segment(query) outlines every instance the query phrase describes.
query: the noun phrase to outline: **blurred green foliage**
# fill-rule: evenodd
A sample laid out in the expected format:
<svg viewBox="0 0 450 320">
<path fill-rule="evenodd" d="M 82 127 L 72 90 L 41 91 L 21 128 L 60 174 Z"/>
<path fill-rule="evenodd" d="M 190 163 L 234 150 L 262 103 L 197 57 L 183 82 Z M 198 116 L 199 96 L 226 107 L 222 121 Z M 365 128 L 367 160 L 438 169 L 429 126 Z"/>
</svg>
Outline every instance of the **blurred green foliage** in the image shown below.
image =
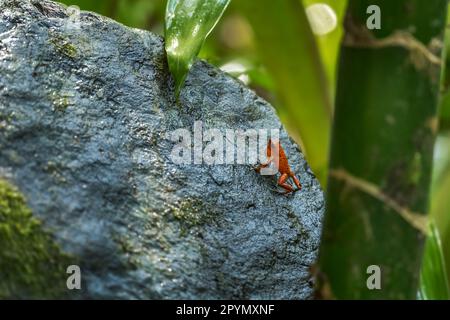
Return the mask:
<svg viewBox="0 0 450 320">
<path fill-rule="evenodd" d="M 236 2 L 252 25 L 259 50 L 259 54 L 275 83 L 275 92 L 280 100 L 275 103 L 279 114 L 291 135 L 297 141 L 301 142 L 305 153 L 313 170 L 322 182 L 325 183 L 331 123 L 332 106 L 329 91 L 329 86 L 323 68 L 316 42 L 313 35 L 302 3 L 296 0 L 281 1 L 277 2 L 272 0 L 242 0 Z"/>
<path fill-rule="evenodd" d="M 447 16 L 447 24 L 444 47 L 446 52 L 445 57 L 445 70 L 442 77 L 441 86 L 440 123 L 439 132 L 435 150 L 433 178 L 431 196 L 431 216 L 435 219 L 437 228 L 440 234 L 442 241 L 442 247 L 447 273 L 448 282 L 450 287 L 450 192 L 450 30 L 449 26 L 450 20 L 450 7 Z"/>
<path fill-rule="evenodd" d="M 441 238 L 444 257 L 448 278 L 450 277 L 450 199 L 449 195 L 450 191 L 450 132 L 443 130 L 439 135 L 437 140 L 434 163 L 433 181 L 431 195 L 431 215 L 436 222 L 436 226 L 439 231 Z"/>
<path fill-rule="evenodd" d="M 446 271 L 446 267 L 444 259 L 442 245 L 439 232 L 433 220 L 430 225 L 430 232 L 426 243 L 425 252 L 421 273 L 421 282 L 419 294 L 419 298 L 426 300 L 446 300 L 450 299 L 450 294 Z"/>
<path fill-rule="evenodd" d="M 329 88 L 332 99 L 334 96 L 336 84 L 337 66 L 337 61 L 339 53 L 340 43 L 344 30 L 343 25 L 343 21 L 347 4 L 347 0 L 303 0 L 304 6 L 307 7 L 316 3 L 324 3 L 329 5 L 335 11 L 337 19 L 337 27 L 332 31 L 324 35 L 316 36 L 322 60 L 326 73 L 329 84 Z"/>
<path fill-rule="evenodd" d="M 112 18 L 128 26 L 136 28 L 147 29 L 162 35 L 164 24 L 164 13 L 166 2 L 165 0 L 62 0 L 61 2 L 67 5 L 75 5 L 83 10 L 92 11 Z"/>
<path fill-rule="evenodd" d="M 403 47 L 400 42 L 386 46 L 380 45 L 399 33 L 403 34 L 402 43 L 411 38 L 426 44 L 432 42 L 441 42 L 446 21 L 447 0 L 435 1 L 428 3 L 417 0 L 349 0 L 346 22 L 347 30 L 341 50 L 330 163 L 330 178 L 326 195 L 327 203 L 319 261 L 320 271 L 323 278 L 321 291 L 324 295 L 331 290 L 333 296 L 338 298 L 365 299 L 414 299 L 417 295 L 424 239 L 428 231 L 426 223 L 432 167 L 433 147 L 438 101 L 440 67 L 431 68 L 429 64 L 424 64 L 424 69 L 419 69 L 411 57 L 412 49 Z M 366 267 L 374 263 L 382 268 L 382 290 L 370 290 L 364 281 L 367 277 Z M 368 17 L 367 10 L 374 3 L 380 8 L 382 17 L 381 30 L 369 30 L 366 26 Z M 405 26 L 414 31 L 406 31 Z M 430 51 L 439 54 L 440 50 Z"/>
</svg>

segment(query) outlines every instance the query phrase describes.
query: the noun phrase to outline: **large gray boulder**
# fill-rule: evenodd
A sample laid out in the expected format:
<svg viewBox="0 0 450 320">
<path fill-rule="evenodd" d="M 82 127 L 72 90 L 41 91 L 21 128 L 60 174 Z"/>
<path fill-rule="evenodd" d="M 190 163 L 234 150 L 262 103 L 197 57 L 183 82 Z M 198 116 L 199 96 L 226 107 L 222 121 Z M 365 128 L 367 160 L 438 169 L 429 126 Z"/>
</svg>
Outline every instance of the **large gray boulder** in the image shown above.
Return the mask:
<svg viewBox="0 0 450 320">
<path fill-rule="evenodd" d="M 216 299 L 303 299 L 312 297 L 312 281 L 309 270 L 317 257 L 324 203 L 322 191 L 299 149 L 288 137 L 272 107 L 237 80 L 202 61 L 196 63 L 177 102 L 174 96 L 174 85 L 166 64 L 163 39 L 149 32 L 128 28 L 107 18 L 88 12 L 75 17 L 62 5 L 50 1 L 0 0 L 0 178 L 23 195 L 27 206 L 64 255 L 80 266 L 82 275 L 82 290 L 65 292 L 71 298 Z M 281 141 L 291 165 L 303 184 L 303 190 L 287 197 L 274 192 L 277 177 L 258 175 L 249 164 L 208 165 L 204 164 L 174 164 L 171 154 L 176 143 L 167 134 L 181 127 L 193 131 L 194 121 L 202 121 L 204 129 L 213 128 L 238 130 L 259 129 L 281 129 Z M 25 297 L 46 297 L 44 291 L 20 291 L 11 270 L 3 266 L 20 264 L 24 252 L 1 253 L 0 287 L 4 296 Z M 53 258 L 45 262 L 50 270 L 55 262 Z M 13 212 L 3 209 L 4 221 Z"/>
</svg>

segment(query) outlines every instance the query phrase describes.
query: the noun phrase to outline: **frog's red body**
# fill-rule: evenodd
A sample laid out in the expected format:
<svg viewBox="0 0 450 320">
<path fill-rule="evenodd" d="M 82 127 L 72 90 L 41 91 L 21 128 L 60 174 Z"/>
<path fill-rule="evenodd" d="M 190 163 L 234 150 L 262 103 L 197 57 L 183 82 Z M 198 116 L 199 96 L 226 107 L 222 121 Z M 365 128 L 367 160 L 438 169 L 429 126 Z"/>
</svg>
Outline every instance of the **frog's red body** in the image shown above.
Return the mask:
<svg viewBox="0 0 450 320">
<path fill-rule="evenodd" d="M 281 175 L 278 181 L 278 185 L 286 190 L 285 194 L 301 190 L 302 188 L 301 184 L 299 180 L 290 168 L 286 155 L 279 141 L 269 139 L 267 146 L 267 156 L 268 160 L 266 163 L 259 165 L 256 169 L 257 172 L 260 172 L 261 168 L 268 167 L 272 162 L 276 162 L 277 154 L 278 152 L 278 171 Z M 296 191 L 287 181 L 290 177 L 297 187 Z"/>
</svg>

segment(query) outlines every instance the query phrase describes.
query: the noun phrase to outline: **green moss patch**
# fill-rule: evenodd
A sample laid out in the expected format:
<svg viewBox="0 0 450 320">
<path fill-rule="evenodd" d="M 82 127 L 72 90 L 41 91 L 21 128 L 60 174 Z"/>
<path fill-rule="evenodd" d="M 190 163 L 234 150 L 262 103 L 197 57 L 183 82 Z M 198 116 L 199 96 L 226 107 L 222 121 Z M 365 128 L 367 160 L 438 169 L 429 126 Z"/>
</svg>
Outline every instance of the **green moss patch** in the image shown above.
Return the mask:
<svg viewBox="0 0 450 320">
<path fill-rule="evenodd" d="M 50 234 L 43 230 L 40 221 L 33 217 L 31 211 L 26 205 L 24 197 L 17 189 L 8 182 L 0 178 L 0 298 L 62 298 L 68 291 L 66 285 L 67 276 L 66 269 L 71 264 L 71 258 L 62 252 L 53 240 Z"/>
<path fill-rule="evenodd" d="M 74 60 L 77 56 L 77 50 L 75 46 L 73 44 L 60 34 L 52 33 L 52 37 L 49 40 L 51 44 L 53 44 L 57 51 L 62 54 Z"/>
<path fill-rule="evenodd" d="M 181 233 L 182 237 L 186 235 L 190 229 L 207 224 L 216 223 L 216 219 L 219 215 L 216 210 L 199 199 L 195 198 L 187 198 L 183 199 L 170 208 L 170 212 L 175 219 L 180 223 Z"/>
<path fill-rule="evenodd" d="M 52 92 L 48 95 L 51 102 L 52 102 L 54 111 L 57 112 L 64 113 L 67 109 L 69 107 L 73 105 L 71 101 L 71 96 L 65 93 L 57 92 Z"/>
<path fill-rule="evenodd" d="M 215 215 L 212 211 L 211 208 L 207 208 L 201 200 L 197 199 L 189 199 L 184 199 L 178 203 L 176 205 L 172 210 L 173 216 L 178 220 L 184 223 L 188 226 L 198 226 L 210 222 L 214 219 Z"/>
</svg>

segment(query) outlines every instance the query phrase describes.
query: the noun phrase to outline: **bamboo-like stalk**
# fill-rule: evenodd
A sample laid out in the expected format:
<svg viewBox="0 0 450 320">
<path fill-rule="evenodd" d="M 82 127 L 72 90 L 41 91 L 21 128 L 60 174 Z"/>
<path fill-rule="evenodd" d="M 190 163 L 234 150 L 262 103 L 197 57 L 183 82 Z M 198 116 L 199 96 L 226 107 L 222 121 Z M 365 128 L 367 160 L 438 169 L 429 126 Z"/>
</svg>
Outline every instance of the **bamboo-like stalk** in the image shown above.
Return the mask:
<svg viewBox="0 0 450 320">
<path fill-rule="evenodd" d="M 319 269 L 318 294 L 325 298 L 352 299 L 416 299 L 417 293 L 428 207 L 433 148 L 438 122 L 437 111 L 441 62 L 441 47 L 446 18 L 447 0 L 424 1 L 418 0 L 350 0 L 345 21 L 345 35 L 341 50 L 327 197 L 327 207 L 319 259 Z M 370 15 L 366 11 L 369 6 L 375 4 L 381 8 L 381 30 L 368 30 L 366 23 Z M 369 276 L 367 270 L 370 265 L 379 266 L 381 271 L 381 289 L 368 290 L 367 283 Z"/>
</svg>

